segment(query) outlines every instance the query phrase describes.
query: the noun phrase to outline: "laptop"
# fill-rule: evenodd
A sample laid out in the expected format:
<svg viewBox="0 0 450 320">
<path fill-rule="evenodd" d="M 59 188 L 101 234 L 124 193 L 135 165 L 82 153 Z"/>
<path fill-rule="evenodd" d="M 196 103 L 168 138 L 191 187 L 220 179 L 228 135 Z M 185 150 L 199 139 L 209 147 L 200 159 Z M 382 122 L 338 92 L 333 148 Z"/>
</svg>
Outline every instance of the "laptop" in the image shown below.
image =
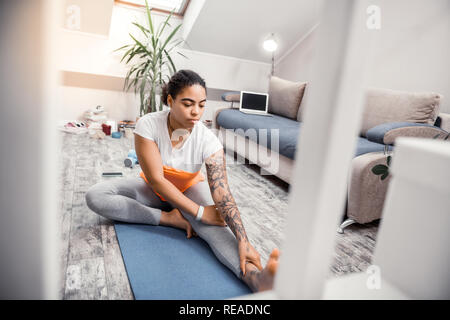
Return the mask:
<svg viewBox="0 0 450 320">
<path fill-rule="evenodd" d="M 269 95 L 266 93 L 259 93 L 247 91 L 241 91 L 240 96 L 240 103 L 239 110 L 244 113 L 251 114 L 263 115 L 268 116 L 273 116 L 268 113 L 268 105 Z"/>
</svg>

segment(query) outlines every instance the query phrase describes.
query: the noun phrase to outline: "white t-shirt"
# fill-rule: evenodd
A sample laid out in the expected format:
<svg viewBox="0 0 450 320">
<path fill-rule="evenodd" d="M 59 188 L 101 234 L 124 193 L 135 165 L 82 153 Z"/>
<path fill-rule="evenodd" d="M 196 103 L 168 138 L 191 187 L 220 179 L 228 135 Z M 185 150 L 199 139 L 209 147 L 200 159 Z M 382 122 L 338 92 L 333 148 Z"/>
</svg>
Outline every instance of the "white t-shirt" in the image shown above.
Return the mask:
<svg viewBox="0 0 450 320">
<path fill-rule="evenodd" d="M 148 113 L 139 119 L 133 132 L 143 137 L 154 141 L 157 145 L 162 158 L 163 166 L 165 166 L 191 173 L 195 173 L 200 171 L 202 165 L 206 159 L 214 153 L 223 148 L 222 144 L 216 135 L 200 121 L 195 124 L 189 136 L 180 149 L 174 148 L 172 146 L 168 130 L 167 119 L 170 110 L 157 111 L 159 112 Z"/>
</svg>

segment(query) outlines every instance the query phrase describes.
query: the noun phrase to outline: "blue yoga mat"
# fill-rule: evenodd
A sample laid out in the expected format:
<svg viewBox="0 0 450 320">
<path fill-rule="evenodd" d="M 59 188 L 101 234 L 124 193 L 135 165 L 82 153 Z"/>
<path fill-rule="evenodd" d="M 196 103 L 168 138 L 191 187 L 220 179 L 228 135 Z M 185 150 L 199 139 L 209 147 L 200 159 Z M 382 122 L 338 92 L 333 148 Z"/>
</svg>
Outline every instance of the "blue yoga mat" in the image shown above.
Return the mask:
<svg viewBox="0 0 450 320">
<path fill-rule="evenodd" d="M 115 223 L 116 233 L 128 276 L 136 300 L 142 300 L 156 299 L 163 300 L 201 300 L 224 299 L 252 293 L 244 282 L 237 278 L 235 274 L 221 263 L 218 260 L 206 242 L 198 237 L 186 238 L 186 232 L 178 229 L 168 227 L 136 224 Z"/>
</svg>

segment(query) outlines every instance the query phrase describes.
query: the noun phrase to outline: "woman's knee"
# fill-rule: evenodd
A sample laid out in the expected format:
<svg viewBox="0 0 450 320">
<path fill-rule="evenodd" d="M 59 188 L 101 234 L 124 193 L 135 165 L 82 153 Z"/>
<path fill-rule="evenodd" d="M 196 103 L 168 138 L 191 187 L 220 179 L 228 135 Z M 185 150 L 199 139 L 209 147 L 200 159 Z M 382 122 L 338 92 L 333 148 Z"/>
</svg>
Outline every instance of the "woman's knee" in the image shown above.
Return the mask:
<svg viewBox="0 0 450 320">
<path fill-rule="evenodd" d="M 98 196 L 98 192 L 97 192 L 91 188 L 86 192 L 85 197 L 86 203 L 89 209 L 90 209 L 95 212 L 97 211 L 98 207 L 98 200 L 97 202 Z"/>
<path fill-rule="evenodd" d="M 105 210 L 105 205 L 109 202 L 108 197 L 112 196 L 111 195 L 110 193 L 103 189 L 97 184 L 88 189 L 88 190 L 85 195 L 86 205 L 87 203 L 88 208 L 98 214 L 106 217 L 105 215 L 106 211 Z"/>
</svg>

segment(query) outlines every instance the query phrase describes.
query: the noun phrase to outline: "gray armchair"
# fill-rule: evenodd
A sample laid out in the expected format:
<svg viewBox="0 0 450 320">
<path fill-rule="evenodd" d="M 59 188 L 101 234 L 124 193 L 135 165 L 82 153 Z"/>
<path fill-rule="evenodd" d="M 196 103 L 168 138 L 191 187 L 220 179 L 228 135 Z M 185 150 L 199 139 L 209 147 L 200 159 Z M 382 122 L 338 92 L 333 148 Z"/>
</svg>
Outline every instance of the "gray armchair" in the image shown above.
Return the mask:
<svg viewBox="0 0 450 320">
<path fill-rule="evenodd" d="M 383 180 L 372 172 L 372 168 L 377 165 L 382 164 L 389 166 L 387 162 L 387 151 L 392 149 L 395 144 L 395 140 L 399 137 L 413 137 L 449 140 L 450 133 L 442 128 L 436 125 L 407 122 L 391 122 L 378 125 L 368 130 L 366 136 L 369 141 L 385 145 L 385 152 L 376 152 L 368 153 L 353 159 L 349 184 L 347 210 L 347 219 L 343 221 L 338 230 L 339 233 L 343 233 L 343 229 L 354 223 L 367 223 L 381 218 L 383 207 L 388 185 L 390 180 L 389 177 Z M 440 114 L 441 122 L 436 121 L 441 127 L 444 123 L 445 129 L 450 129 L 447 125 L 449 124 L 450 118 L 447 114 Z"/>
</svg>

